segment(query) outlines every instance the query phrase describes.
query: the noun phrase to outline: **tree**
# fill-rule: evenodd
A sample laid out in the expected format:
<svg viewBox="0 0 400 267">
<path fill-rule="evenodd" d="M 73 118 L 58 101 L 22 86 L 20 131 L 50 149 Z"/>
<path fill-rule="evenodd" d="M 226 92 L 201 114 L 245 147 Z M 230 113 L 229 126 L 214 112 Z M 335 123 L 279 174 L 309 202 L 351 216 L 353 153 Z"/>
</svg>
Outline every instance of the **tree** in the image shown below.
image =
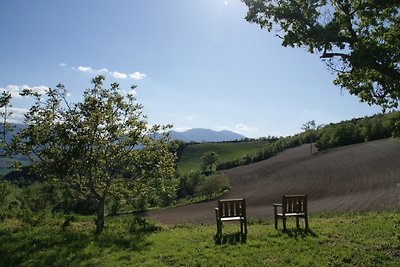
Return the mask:
<svg viewBox="0 0 400 267">
<path fill-rule="evenodd" d="M 349 145 L 364 142 L 364 137 L 362 136 L 360 127 L 355 123 L 350 121 L 346 121 L 336 125 L 332 124 L 327 126 L 322 129 L 322 133 L 319 139 L 316 144 L 319 150 L 325 150 L 336 147 Z"/>
<path fill-rule="evenodd" d="M 304 132 L 305 138 L 304 142 L 310 143 L 310 151 L 311 155 L 312 153 L 313 142 L 315 142 L 317 137 L 316 135 L 316 131 L 317 127 L 315 121 L 313 120 L 305 123 L 301 128 Z"/>
<path fill-rule="evenodd" d="M 333 83 L 349 90 L 351 94 L 357 95 L 363 102 L 380 105 L 383 109 L 397 107 L 400 99 L 400 18 L 399 14 L 400 4 L 399 0 L 242 0 L 249 8 L 246 18 L 247 21 L 258 24 L 269 31 L 277 31 L 277 35 L 282 39 L 282 46 L 301 47 L 306 47 L 310 53 L 319 53 L 321 58 L 326 62 L 327 66 L 337 74 Z"/>
<path fill-rule="evenodd" d="M 314 130 L 316 129 L 316 125 L 315 120 L 310 120 L 312 121 L 309 121 L 303 124 L 301 128 L 301 129 L 305 131 Z"/>
<path fill-rule="evenodd" d="M 206 173 L 208 168 L 210 174 L 213 170 L 213 166 L 217 164 L 219 160 L 218 155 L 218 154 L 212 151 L 213 152 L 208 152 L 204 153 L 202 157 L 201 158 L 203 161 L 203 172 Z"/>
<path fill-rule="evenodd" d="M 133 94 L 122 95 L 119 88 L 119 84 L 113 83 L 109 89 L 103 86 L 104 76 L 97 76 L 92 80 L 93 88 L 85 90 L 83 96 L 83 101 L 73 104 L 69 103 L 66 98 L 67 92 L 61 83 L 54 89 L 49 88 L 46 94 L 40 95 L 27 89 L 21 95 L 34 97 L 35 102 L 25 116 L 26 128 L 22 129 L 14 138 L 11 146 L 13 151 L 30 157 L 32 161 L 32 168 L 33 172 L 47 181 L 59 184 L 71 192 L 97 204 L 96 233 L 102 232 L 104 225 L 105 204 L 110 198 L 122 199 L 156 192 L 161 194 L 170 191 L 169 182 L 175 174 L 174 168 L 175 154 L 171 152 L 169 139 L 165 131 L 171 127 L 156 125 L 148 128 L 146 118 L 142 112 L 142 106 L 137 103 Z M 2 107 L 6 107 L 8 103 L 5 100 Z"/>
<path fill-rule="evenodd" d="M 0 133 L 0 148 L 1 154 L 0 152 L 0 157 L 4 157 L 7 156 L 7 153 L 9 149 L 9 142 L 7 142 L 8 138 L 8 133 L 13 130 L 13 126 L 8 122 L 8 118 L 12 115 L 12 113 L 9 109 L 13 106 L 9 103 L 12 97 L 10 92 L 4 91 L 3 91 L 0 96 L 0 108 L 2 109 L 0 112 L 0 116 L 1 116 L 3 120 L 1 124 Z"/>
</svg>

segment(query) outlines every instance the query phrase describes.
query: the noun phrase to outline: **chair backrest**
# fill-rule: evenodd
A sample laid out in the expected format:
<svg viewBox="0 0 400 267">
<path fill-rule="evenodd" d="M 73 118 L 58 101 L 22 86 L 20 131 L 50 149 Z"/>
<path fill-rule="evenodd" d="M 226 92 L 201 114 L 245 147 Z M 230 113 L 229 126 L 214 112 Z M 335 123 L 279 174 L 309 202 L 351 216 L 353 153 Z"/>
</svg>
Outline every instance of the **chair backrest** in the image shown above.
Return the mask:
<svg viewBox="0 0 400 267">
<path fill-rule="evenodd" d="M 242 199 L 228 199 L 218 200 L 218 208 L 219 216 L 220 218 L 233 217 L 246 217 L 246 209 L 245 200 L 244 198 Z"/>
<path fill-rule="evenodd" d="M 282 212 L 285 213 L 307 213 L 307 195 L 284 195 L 282 198 Z"/>
</svg>

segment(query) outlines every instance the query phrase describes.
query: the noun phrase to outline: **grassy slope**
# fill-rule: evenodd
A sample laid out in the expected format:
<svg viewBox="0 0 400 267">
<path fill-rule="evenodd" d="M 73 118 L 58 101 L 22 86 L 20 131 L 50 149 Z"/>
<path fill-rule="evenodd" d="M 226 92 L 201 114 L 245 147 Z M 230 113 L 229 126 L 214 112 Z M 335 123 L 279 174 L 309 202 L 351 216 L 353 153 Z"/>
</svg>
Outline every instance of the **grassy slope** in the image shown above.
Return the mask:
<svg viewBox="0 0 400 267">
<path fill-rule="evenodd" d="M 186 147 L 178 164 L 179 172 L 182 173 L 188 173 L 191 171 L 197 171 L 201 169 L 202 163 L 201 157 L 204 153 L 214 151 L 219 155 L 219 161 L 220 163 L 229 161 L 237 159 L 241 159 L 247 154 L 253 154 L 260 150 L 269 143 L 266 141 L 254 141 L 252 142 L 224 143 L 211 143 L 191 144 Z"/>
<path fill-rule="evenodd" d="M 216 244 L 213 238 L 215 231 L 215 225 L 191 225 L 163 226 L 161 231 L 146 235 L 138 233 L 134 227 L 130 227 L 132 221 L 128 217 L 108 218 L 106 231 L 98 237 L 93 235 L 93 224 L 90 220 L 74 222 L 65 232 L 61 231 L 61 220 L 48 220 L 45 225 L 33 228 L 15 220 L 0 222 L 0 266 L 399 266 L 400 262 L 400 214 L 396 212 L 373 212 L 369 213 L 361 213 L 326 215 L 310 218 L 311 232 L 298 231 L 294 230 L 295 223 L 290 219 L 289 226 L 292 230 L 287 233 L 275 230 L 271 221 L 250 222 L 248 238 L 244 244 L 237 239 L 238 225 L 228 225 L 224 227 L 224 238 L 222 244 Z"/>
</svg>

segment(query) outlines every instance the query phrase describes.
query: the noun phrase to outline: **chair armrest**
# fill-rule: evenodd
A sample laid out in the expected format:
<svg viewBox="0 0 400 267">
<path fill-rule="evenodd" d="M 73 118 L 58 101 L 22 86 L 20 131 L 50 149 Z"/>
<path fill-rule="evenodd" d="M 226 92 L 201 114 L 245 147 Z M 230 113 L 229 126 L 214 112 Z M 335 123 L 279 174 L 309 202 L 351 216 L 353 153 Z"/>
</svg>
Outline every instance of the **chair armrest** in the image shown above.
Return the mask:
<svg viewBox="0 0 400 267">
<path fill-rule="evenodd" d="M 282 204 L 278 203 L 273 203 L 274 211 L 274 215 L 276 216 L 278 212 L 278 207 L 281 207 L 282 210 Z"/>
<path fill-rule="evenodd" d="M 218 220 L 219 218 L 219 208 L 215 208 L 216 219 Z"/>
</svg>

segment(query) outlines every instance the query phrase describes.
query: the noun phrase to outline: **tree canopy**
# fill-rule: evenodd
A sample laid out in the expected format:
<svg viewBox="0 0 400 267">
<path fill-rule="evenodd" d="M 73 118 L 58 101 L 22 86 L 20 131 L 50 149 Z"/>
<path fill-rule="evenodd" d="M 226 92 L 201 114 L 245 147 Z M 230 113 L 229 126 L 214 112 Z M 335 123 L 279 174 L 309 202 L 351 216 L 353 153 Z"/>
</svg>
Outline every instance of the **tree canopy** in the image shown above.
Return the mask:
<svg viewBox="0 0 400 267">
<path fill-rule="evenodd" d="M 246 18 L 247 21 L 258 24 L 269 31 L 275 31 L 282 40 L 282 46 L 305 47 L 311 53 L 318 53 L 330 69 L 337 74 L 333 83 L 347 89 L 350 93 L 359 97 L 361 101 L 379 105 L 384 109 L 397 107 L 400 100 L 400 19 L 399 13 L 400 9 L 400 2 L 396 0 L 242 0 L 249 8 Z"/>
<path fill-rule="evenodd" d="M 216 152 L 212 151 L 211 152 L 207 152 L 203 154 L 201 158 L 203 161 L 203 166 L 202 164 L 203 172 L 205 173 L 209 172 L 211 174 L 213 170 L 213 166 L 217 164 L 219 160 L 219 158 Z M 207 170 L 208 168 L 208 172 Z"/>
<path fill-rule="evenodd" d="M 104 77 L 98 76 L 92 80 L 93 87 L 84 91 L 83 101 L 72 104 L 67 101 L 67 91 L 61 83 L 54 89 L 49 88 L 46 94 L 41 95 L 25 89 L 22 95 L 33 97 L 35 102 L 25 116 L 25 128 L 15 135 L 12 143 L 8 147 L 15 153 L 20 153 L 30 157 L 32 161 L 32 170 L 41 178 L 61 185 L 73 194 L 78 194 L 88 200 L 94 200 L 97 204 L 96 232 L 101 232 L 104 227 L 104 210 L 106 202 L 111 198 L 122 199 L 138 195 L 163 194 L 168 195 L 171 191 L 171 180 L 175 173 L 175 154 L 172 150 L 166 131 L 171 127 L 157 125 L 149 127 L 142 111 L 142 106 L 138 104 L 133 94 L 122 95 L 119 84 L 113 83 L 108 89 L 103 85 Z M 6 109 L 10 99 L 5 93 L 0 104 Z"/>
</svg>

